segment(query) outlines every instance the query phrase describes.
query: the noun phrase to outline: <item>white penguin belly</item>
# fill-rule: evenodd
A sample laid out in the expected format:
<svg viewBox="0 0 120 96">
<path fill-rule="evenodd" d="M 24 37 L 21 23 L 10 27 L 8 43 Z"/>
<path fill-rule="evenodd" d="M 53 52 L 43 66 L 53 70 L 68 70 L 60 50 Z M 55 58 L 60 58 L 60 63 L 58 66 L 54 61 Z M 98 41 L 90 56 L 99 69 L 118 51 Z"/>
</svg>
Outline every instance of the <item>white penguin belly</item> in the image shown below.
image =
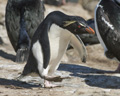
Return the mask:
<svg viewBox="0 0 120 96">
<path fill-rule="evenodd" d="M 50 55 L 51 54 L 50 58 L 50 62 L 47 68 L 49 76 L 50 75 L 58 68 L 58 67 L 60 63 L 60 59 L 61 60 L 63 56 L 66 51 L 67 48 L 70 41 L 70 39 L 72 35 L 73 34 L 68 31 L 68 30 L 60 28 L 60 27 L 54 24 L 53 24 L 50 29 L 49 33 L 48 33 L 50 44 L 50 53 L 51 51 Z"/>
</svg>

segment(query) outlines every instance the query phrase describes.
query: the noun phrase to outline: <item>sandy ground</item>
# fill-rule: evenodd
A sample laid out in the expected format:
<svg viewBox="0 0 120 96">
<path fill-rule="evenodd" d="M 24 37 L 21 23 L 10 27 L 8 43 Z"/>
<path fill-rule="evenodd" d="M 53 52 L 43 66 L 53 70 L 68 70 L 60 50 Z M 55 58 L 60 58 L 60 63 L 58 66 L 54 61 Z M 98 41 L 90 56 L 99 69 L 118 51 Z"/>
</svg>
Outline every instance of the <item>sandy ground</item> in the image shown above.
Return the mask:
<svg viewBox="0 0 120 96">
<path fill-rule="evenodd" d="M 88 58 L 86 63 L 82 63 L 79 61 L 79 57 L 75 54 L 73 49 L 66 52 L 66 54 L 63 58 L 60 66 L 56 72 L 56 74 L 61 76 L 64 77 L 71 77 L 66 79 L 65 79 L 61 82 L 56 82 L 58 83 L 52 82 L 55 84 L 61 85 L 61 87 L 53 88 L 42 88 L 40 83 L 44 81 L 39 78 L 40 77 L 30 77 L 30 76 L 23 79 L 23 81 L 16 81 L 15 78 L 19 76 L 19 75 L 22 71 L 25 64 L 19 64 L 14 62 L 15 58 L 15 53 L 11 45 L 7 36 L 5 26 L 0 25 L 0 35 L 3 39 L 5 43 L 5 44 L 0 46 L 0 92 L 0 96 L 119 96 L 120 92 L 120 74 L 114 73 L 110 73 L 115 70 L 118 65 L 118 62 L 109 60 L 104 56 L 104 52 L 103 49 L 100 44 L 95 45 L 86 47 L 88 52 Z M 54 10 L 59 10 L 71 15 L 75 14 L 83 17 L 87 19 L 91 18 L 87 11 L 84 10 L 80 5 L 72 4 L 71 5 L 70 3 L 65 6 L 58 7 L 50 6 L 46 5 L 46 14 Z M 0 11 L 3 15 L 3 19 L 2 19 L 4 22 L 4 16 L 5 10 L 6 0 L 4 1 L 0 0 Z"/>
</svg>

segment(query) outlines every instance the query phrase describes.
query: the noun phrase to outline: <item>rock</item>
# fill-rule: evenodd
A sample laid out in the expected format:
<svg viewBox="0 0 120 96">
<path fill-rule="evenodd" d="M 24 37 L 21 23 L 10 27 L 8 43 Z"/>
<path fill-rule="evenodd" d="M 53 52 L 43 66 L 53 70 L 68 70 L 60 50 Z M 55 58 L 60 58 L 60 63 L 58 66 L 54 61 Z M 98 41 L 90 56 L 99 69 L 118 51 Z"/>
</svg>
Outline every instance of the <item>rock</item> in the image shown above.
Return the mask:
<svg viewBox="0 0 120 96">
<path fill-rule="evenodd" d="M 82 0 L 82 2 L 80 2 L 82 5 L 84 9 L 88 10 L 91 15 L 94 16 L 94 11 L 97 4 L 99 0 Z"/>
</svg>

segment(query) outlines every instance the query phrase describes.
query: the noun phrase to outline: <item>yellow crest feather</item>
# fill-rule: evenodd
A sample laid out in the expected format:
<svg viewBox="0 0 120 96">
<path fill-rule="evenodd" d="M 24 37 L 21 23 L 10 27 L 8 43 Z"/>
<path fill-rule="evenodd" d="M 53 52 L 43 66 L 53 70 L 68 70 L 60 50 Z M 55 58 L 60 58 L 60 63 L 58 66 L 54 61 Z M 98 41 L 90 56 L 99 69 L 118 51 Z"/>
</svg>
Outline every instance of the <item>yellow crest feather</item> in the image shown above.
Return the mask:
<svg viewBox="0 0 120 96">
<path fill-rule="evenodd" d="M 64 27 L 69 26 L 71 24 L 75 23 L 77 21 L 63 21 L 65 22 Z"/>
</svg>

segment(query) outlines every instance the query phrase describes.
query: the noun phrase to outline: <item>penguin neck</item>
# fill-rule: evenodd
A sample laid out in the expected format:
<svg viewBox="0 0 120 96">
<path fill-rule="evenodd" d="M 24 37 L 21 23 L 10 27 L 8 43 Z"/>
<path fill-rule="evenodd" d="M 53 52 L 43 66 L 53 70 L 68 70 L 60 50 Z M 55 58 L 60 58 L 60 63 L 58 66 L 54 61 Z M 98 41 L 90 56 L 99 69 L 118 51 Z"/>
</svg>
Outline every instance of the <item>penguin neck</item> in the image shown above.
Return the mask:
<svg viewBox="0 0 120 96">
<path fill-rule="evenodd" d="M 57 12 L 56 10 L 56 14 L 53 12 L 48 15 L 45 20 L 45 25 L 48 25 L 50 29 L 51 24 L 52 25 L 53 24 L 58 25 L 58 26 L 63 28 L 63 21 L 65 21 L 66 20 L 68 16 L 60 12 Z"/>
</svg>

